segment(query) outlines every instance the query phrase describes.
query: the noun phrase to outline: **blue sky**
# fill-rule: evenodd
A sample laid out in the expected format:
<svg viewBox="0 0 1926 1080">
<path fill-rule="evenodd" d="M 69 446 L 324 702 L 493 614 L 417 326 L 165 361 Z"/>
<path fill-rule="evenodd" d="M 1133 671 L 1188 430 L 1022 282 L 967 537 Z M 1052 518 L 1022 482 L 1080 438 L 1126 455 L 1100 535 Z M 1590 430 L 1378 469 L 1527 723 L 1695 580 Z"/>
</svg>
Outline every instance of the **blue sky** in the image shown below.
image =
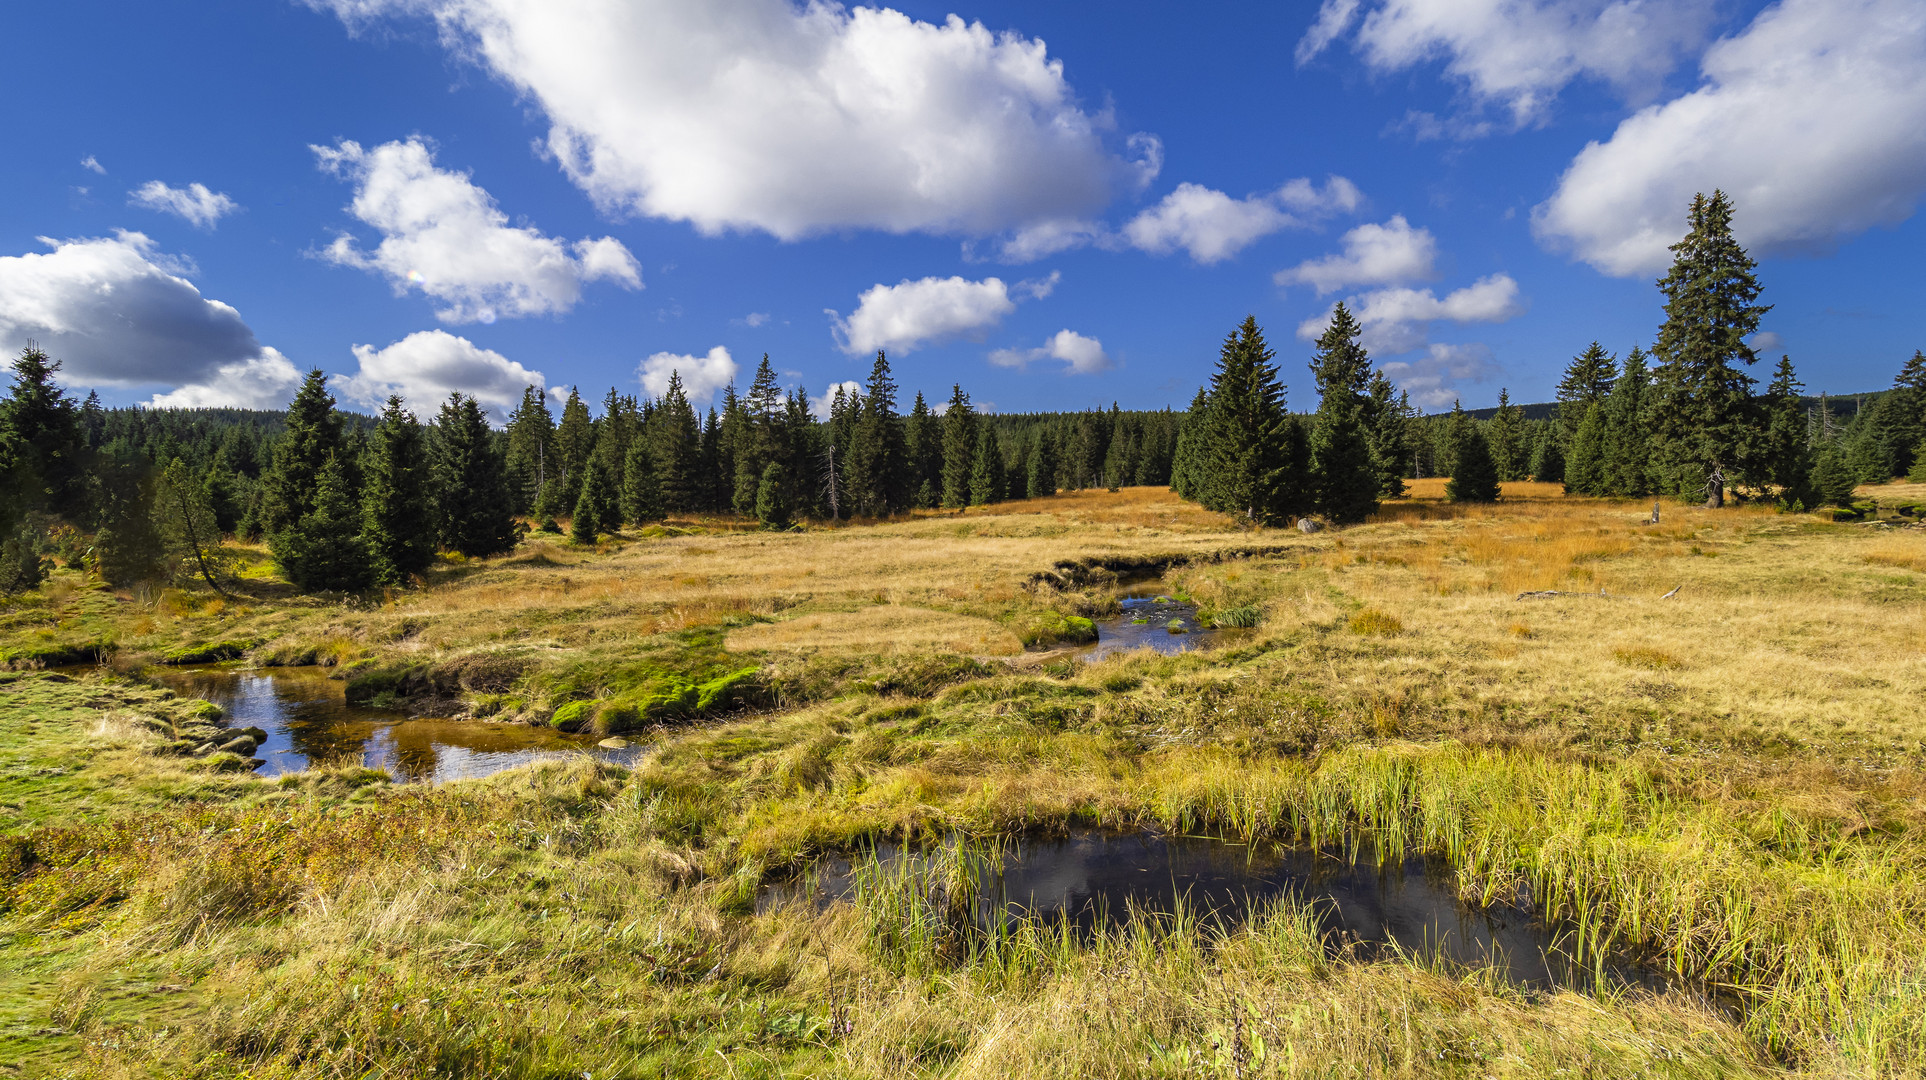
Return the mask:
<svg viewBox="0 0 1926 1080">
<path fill-rule="evenodd" d="M 1793 0 L 1767 5 L 1695 0 L 1355 0 L 1255 5 L 906 3 L 885 9 L 798 6 L 779 0 L 258 0 L 198 3 L 74 1 L 0 9 L 0 38 L 11 42 L 0 190 L 0 348 L 36 339 L 109 403 L 282 405 L 300 370 L 323 367 L 351 408 L 400 392 L 419 409 L 458 389 L 503 407 L 525 383 L 656 392 L 673 369 L 705 395 L 734 373 L 743 384 L 762 354 L 813 395 L 866 374 L 875 348 L 887 348 L 903 388 L 941 398 L 954 381 L 997 410 L 1183 406 L 1209 372 L 1220 338 L 1248 312 L 1267 328 L 1297 409 L 1312 407 L 1306 339 L 1338 298 L 1363 311 L 1373 355 L 1425 407 L 1548 399 L 1563 364 L 1595 337 L 1617 352 L 1649 342 L 1662 315 L 1654 284 L 1693 190 L 1727 189 L 1774 306 L 1761 351 L 1790 353 L 1813 391 L 1876 390 L 1926 338 L 1918 320 L 1926 272 L 1917 202 L 1926 185 L 1926 5 L 1916 0 Z"/>
</svg>

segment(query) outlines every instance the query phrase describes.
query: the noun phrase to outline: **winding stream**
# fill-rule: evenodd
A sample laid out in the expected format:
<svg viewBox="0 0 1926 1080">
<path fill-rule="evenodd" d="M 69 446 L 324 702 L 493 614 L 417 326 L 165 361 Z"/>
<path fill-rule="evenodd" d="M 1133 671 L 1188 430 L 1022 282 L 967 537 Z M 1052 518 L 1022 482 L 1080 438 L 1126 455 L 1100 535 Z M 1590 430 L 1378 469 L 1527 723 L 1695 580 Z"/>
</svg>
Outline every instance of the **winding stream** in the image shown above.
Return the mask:
<svg viewBox="0 0 1926 1080">
<path fill-rule="evenodd" d="M 407 713 L 348 705 L 344 685 L 317 668 L 246 670 L 211 668 L 149 669 L 148 675 L 177 693 L 204 698 L 222 706 L 231 727 L 261 727 L 269 736 L 254 754 L 264 762 L 256 771 L 268 776 L 304 770 L 312 761 L 358 760 L 363 766 L 387 770 L 397 781 L 434 783 L 480 777 L 542 759 L 585 753 L 620 764 L 631 764 L 647 750 L 637 743 L 621 750 L 598 747 L 594 737 L 570 735 L 531 725 L 409 717 Z"/>
</svg>

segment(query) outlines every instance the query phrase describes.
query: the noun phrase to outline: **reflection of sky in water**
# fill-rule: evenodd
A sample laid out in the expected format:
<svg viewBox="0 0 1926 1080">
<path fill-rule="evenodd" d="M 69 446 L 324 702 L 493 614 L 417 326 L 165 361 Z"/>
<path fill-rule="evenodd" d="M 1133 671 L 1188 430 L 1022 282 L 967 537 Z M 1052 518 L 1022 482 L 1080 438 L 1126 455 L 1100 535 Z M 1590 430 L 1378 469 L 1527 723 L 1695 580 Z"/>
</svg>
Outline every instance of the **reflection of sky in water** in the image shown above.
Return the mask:
<svg viewBox="0 0 1926 1080">
<path fill-rule="evenodd" d="M 1177 653 L 1200 647 L 1217 634 L 1200 628 L 1196 619 L 1196 605 L 1179 603 L 1166 597 L 1138 596 L 1121 599 L 1122 611 L 1118 616 L 1096 620 L 1098 641 L 1076 651 L 1087 660 L 1095 660 L 1116 652 L 1145 648 L 1164 653 Z M 1172 634 L 1168 628 L 1173 621 L 1180 621 L 1187 632 Z"/>
<path fill-rule="evenodd" d="M 619 763 L 633 763 L 645 749 L 639 745 L 616 751 L 597 747 L 593 738 L 569 735 L 529 725 L 409 718 L 405 713 L 349 706 L 344 699 L 345 684 L 314 669 L 282 669 L 269 673 L 205 669 L 158 671 L 157 678 L 176 692 L 206 698 L 222 706 L 232 727 L 260 727 L 269 737 L 255 752 L 265 763 L 257 771 L 270 776 L 303 770 L 312 761 L 356 761 L 369 767 L 385 769 L 397 780 L 434 782 L 479 777 L 538 760 L 583 753 Z"/>
<path fill-rule="evenodd" d="M 1390 945 L 1474 967 L 1497 966 L 1515 983 L 1536 987 L 1582 985 L 1591 975 L 1556 946 L 1555 935 L 1518 908 L 1475 910 L 1459 902 L 1452 881 L 1419 858 L 1382 868 L 1370 857 L 1357 864 L 1328 852 L 1263 845 L 1252 847 L 1203 838 L 1084 831 L 1062 838 L 1028 841 L 1006 852 L 1000 869 L 987 867 L 978 882 L 977 923 L 990 926 L 1001 911 L 1006 921 L 1029 916 L 1070 920 L 1083 929 L 1123 921 L 1131 907 L 1168 914 L 1180 895 L 1192 912 L 1234 923 L 1254 904 L 1290 898 L 1313 906 L 1331 943 L 1356 942 L 1367 956 Z M 825 859 L 801 881 L 768 887 L 757 903 L 762 912 L 809 897 L 818 905 L 847 899 L 854 889 L 849 859 Z M 1659 986 L 1657 975 L 1615 963 L 1606 969 L 1610 981 Z M 906 857 L 901 847 L 880 844 L 877 857 L 895 864 Z"/>
</svg>

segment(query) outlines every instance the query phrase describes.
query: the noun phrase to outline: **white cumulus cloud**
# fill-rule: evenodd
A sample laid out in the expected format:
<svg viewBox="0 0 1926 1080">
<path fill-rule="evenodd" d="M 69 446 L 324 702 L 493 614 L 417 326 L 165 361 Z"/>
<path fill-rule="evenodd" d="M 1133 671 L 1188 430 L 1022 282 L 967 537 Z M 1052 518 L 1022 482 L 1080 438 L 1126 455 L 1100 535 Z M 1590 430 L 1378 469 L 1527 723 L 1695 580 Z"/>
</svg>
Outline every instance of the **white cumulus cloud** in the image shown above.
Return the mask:
<svg viewBox="0 0 1926 1080">
<path fill-rule="evenodd" d="M 398 395 L 424 421 L 432 419 L 442 402 L 454 391 L 477 399 L 499 424 L 520 403 L 526 386 L 546 387 L 544 375 L 461 337 L 438 329 L 416 332 L 379 350 L 369 343 L 351 347 L 359 366 L 355 374 L 336 376 L 332 382 L 348 400 L 379 410 L 391 395 Z"/>
<path fill-rule="evenodd" d="M 1715 0 L 1371 0 L 1324 0 L 1316 19 L 1297 47 L 1296 58 L 1303 65 L 1348 33 L 1366 66 L 1385 74 L 1436 61 L 1477 100 L 1499 103 L 1519 126 L 1540 120 L 1557 94 L 1572 81 L 1585 77 L 1608 83 L 1629 99 L 1643 97 L 1705 40 L 1720 5 Z"/>
<path fill-rule="evenodd" d="M 995 276 L 977 282 L 954 276 L 905 280 L 896 285 L 878 284 L 860 294 L 858 308 L 845 320 L 830 310 L 842 349 L 853 356 L 883 350 L 909 352 L 925 344 L 961 336 L 979 335 L 996 325 L 1016 308 L 1009 285 Z M 1054 276 L 1045 283 L 1028 286 L 1031 295 L 1046 295 L 1056 280 Z"/>
<path fill-rule="evenodd" d="M 1121 232 L 1131 245 L 1155 255 L 1182 249 L 1199 263 L 1215 263 L 1231 257 L 1262 236 L 1338 211 L 1353 211 L 1361 201 L 1361 193 L 1347 178 L 1332 176 L 1320 191 L 1307 178 L 1296 179 L 1275 191 L 1234 199 L 1225 193 L 1193 183 L 1182 183 L 1156 206 L 1147 209 L 1126 224 Z"/>
<path fill-rule="evenodd" d="M 1112 366 L 1112 361 L 1098 339 L 1063 328 L 1041 346 L 1029 349 L 1000 349 L 992 351 L 988 358 L 991 363 L 998 366 L 1022 369 L 1032 362 L 1047 359 L 1064 361 L 1068 374 L 1092 374 L 1106 370 Z"/>
<path fill-rule="evenodd" d="M 164 385 L 183 397 L 162 394 L 165 404 L 217 404 L 259 408 L 283 406 L 299 380 L 291 363 L 277 351 L 262 345 L 234 307 L 205 297 L 186 277 L 192 267 L 158 253 L 154 241 L 139 232 L 120 232 L 116 237 L 58 241 L 42 238 L 52 251 L 0 257 L 0 352 L 17 353 L 30 338 L 63 364 L 63 377 L 72 384 L 128 387 Z"/>
<path fill-rule="evenodd" d="M 1493 361 L 1489 346 L 1476 342 L 1463 344 L 1431 343 L 1416 360 L 1386 362 L 1379 365 L 1384 374 L 1421 408 L 1444 409 L 1461 397 L 1459 383 L 1480 383 L 1502 372 Z"/>
<path fill-rule="evenodd" d="M 1502 323 L 1523 314 L 1526 309 L 1515 281 L 1506 274 L 1494 274 L 1478 280 L 1439 299 L 1430 289 L 1394 288 L 1375 290 L 1346 299 L 1362 329 L 1361 343 L 1374 354 L 1401 354 L 1425 345 L 1432 325 L 1438 323 Z M 1329 324 L 1330 311 L 1301 323 L 1296 334 L 1301 340 L 1314 341 Z"/>
<path fill-rule="evenodd" d="M 638 377 L 645 391 L 652 396 L 659 397 L 667 392 L 672 374 L 679 373 L 685 394 L 698 407 L 711 401 L 715 394 L 734 381 L 739 370 L 728 349 L 717 345 L 702 356 L 661 352 L 650 355 L 638 368 Z"/>
<path fill-rule="evenodd" d="M 154 179 L 129 193 L 130 204 L 177 216 L 200 228 L 212 228 L 220 218 L 240 209 L 239 204 L 226 194 L 212 191 L 202 183 L 194 182 L 183 188 L 175 188 Z"/>
<path fill-rule="evenodd" d="M 1700 89 L 1627 118 L 1608 141 L 1591 143 L 1573 160 L 1552 197 L 1534 210 L 1533 227 L 1540 240 L 1615 276 L 1653 273 L 1669 263 L 1668 246 L 1683 236 L 1687 209 L 1694 193 L 1723 189 L 1735 201 L 1734 234 L 1758 254 L 1820 249 L 1874 226 L 1894 224 L 1912 215 L 1926 186 L 1926 7 L 1914 0 L 1787 0 L 1764 11 L 1740 34 L 1714 44 L 1701 61 L 1705 83 Z"/>
<path fill-rule="evenodd" d="M 415 288 L 444 304 L 436 316 L 448 323 L 491 322 L 500 317 L 560 314 L 575 306 L 586 283 L 607 279 L 631 290 L 642 286 L 639 265 L 627 248 L 613 238 L 585 239 L 569 244 L 528 227 L 512 227 L 489 193 L 462 174 L 436 168 L 431 149 L 418 138 L 367 149 L 347 139 L 332 147 L 311 146 L 322 169 L 357 184 L 350 213 L 384 236 L 374 251 L 363 251 L 354 238 L 342 234 L 320 254 L 330 262 L 377 272 L 388 278 L 399 296 Z"/>
<path fill-rule="evenodd" d="M 1342 239 L 1344 252 L 1301 263 L 1297 267 L 1277 272 L 1274 279 L 1278 285 L 1310 284 L 1320 296 L 1351 286 L 1395 284 L 1432 278 L 1437 251 L 1435 239 L 1427 229 L 1411 227 L 1403 215 L 1395 215 L 1383 224 L 1364 224 L 1347 232 Z"/>
<path fill-rule="evenodd" d="M 692 224 L 704 233 L 743 228 L 792 239 L 839 228 L 987 235 L 1043 220 L 1085 216 L 1153 177 L 1162 155 L 1154 140 L 1132 137 L 1116 148 L 1108 111 L 1085 111 L 1044 42 L 951 17 L 937 25 L 891 9 L 771 0 L 637 0 L 625 3 L 534 3 L 527 0 L 306 0 L 311 6 L 336 12 L 351 28 L 383 16 L 432 15 L 448 44 L 527 96 L 549 119 L 546 148 L 575 182 L 601 205 Z"/>
</svg>

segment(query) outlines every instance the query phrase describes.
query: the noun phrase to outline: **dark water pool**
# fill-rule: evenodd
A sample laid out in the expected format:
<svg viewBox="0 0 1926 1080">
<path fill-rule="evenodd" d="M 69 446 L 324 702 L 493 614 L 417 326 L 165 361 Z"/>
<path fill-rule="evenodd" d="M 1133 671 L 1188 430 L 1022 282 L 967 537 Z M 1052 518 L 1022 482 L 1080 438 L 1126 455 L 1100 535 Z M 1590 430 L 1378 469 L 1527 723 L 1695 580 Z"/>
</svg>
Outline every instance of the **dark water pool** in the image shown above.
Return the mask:
<svg viewBox="0 0 1926 1080">
<path fill-rule="evenodd" d="M 398 781 L 433 782 L 480 777 L 545 758 L 586 753 L 618 763 L 631 764 L 646 749 L 638 744 L 619 750 L 597 747 L 595 737 L 569 735 L 530 725 L 410 718 L 406 713 L 348 705 L 343 684 L 315 668 L 284 668 L 267 671 L 212 668 L 150 669 L 149 675 L 177 693 L 204 698 L 222 706 L 232 727 L 260 727 L 269 737 L 254 753 L 265 762 L 256 770 L 265 776 L 300 771 L 312 761 L 358 760 L 367 767 L 385 769 Z"/>
<path fill-rule="evenodd" d="M 1329 947 L 1371 957 L 1396 948 L 1474 968 L 1496 967 L 1511 983 L 1536 988 L 1594 985 L 1599 981 L 1658 989 L 1667 985 L 1656 971 L 1618 962 L 1600 968 L 1577 962 L 1559 935 L 1516 906 L 1475 909 L 1461 902 L 1443 868 L 1415 858 L 1382 866 L 1368 856 L 1358 863 L 1329 851 L 1261 844 L 1252 846 L 1199 837 L 1084 831 L 1060 838 L 1024 840 L 980 869 L 974 920 L 983 927 L 1024 918 L 1067 919 L 1083 930 L 1120 924 L 1130 909 L 1169 914 L 1181 896 L 1188 910 L 1220 925 L 1240 922 L 1255 905 L 1289 898 L 1314 907 Z M 851 899 L 857 887 L 856 867 L 849 858 L 827 858 L 798 880 L 765 887 L 756 906 L 764 912 L 792 903 L 830 904 Z M 893 869 L 926 857 L 893 845 L 880 845 L 873 856 Z"/>
<path fill-rule="evenodd" d="M 1203 646 L 1217 636 L 1219 632 L 1204 628 L 1198 622 L 1196 605 L 1178 601 L 1167 595 L 1150 594 L 1126 597 L 1121 600 L 1122 612 L 1117 616 L 1096 620 L 1098 641 L 1078 650 L 1078 655 L 1087 660 L 1097 660 L 1116 652 L 1147 648 L 1162 653 L 1179 653 Z"/>
</svg>

